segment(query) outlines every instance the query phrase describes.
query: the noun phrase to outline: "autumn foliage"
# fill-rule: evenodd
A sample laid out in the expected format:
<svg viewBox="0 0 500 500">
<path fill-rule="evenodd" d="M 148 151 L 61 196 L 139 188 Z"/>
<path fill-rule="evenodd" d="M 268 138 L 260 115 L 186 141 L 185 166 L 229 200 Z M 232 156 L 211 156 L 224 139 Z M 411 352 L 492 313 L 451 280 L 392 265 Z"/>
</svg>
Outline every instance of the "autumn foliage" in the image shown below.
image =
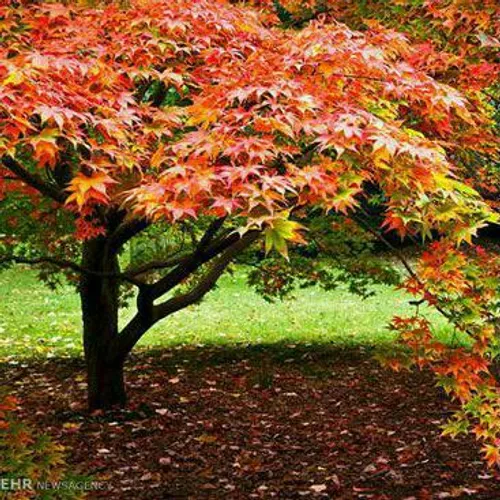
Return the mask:
<svg viewBox="0 0 500 500">
<path fill-rule="evenodd" d="M 202 4 L 170 6 L 138 2 L 135 10 L 120 11 L 110 6 L 102 17 L 100 11 L 74 10 L 58 5 L 6 10 L 4 23 L 10 30 L 2 55 L 3 113 L 8 119 L 2 123 L 2 153 L 18 158 L 29 157 L 39 169 L 54 169 L 62 164 L 70 176 L 65 204 L 84 216 L 96 205 L 124 203 L 136 213 L 155 219 L 163 217 L 173 221 L 200 215 L 237 215 L 269 218 L 292 205 L 320 203 L 329 209 L 346 210 L 355 205 L 355 198 L 366 181 L 380 183 L 389 198 L 387 219 L 392 226 L 405 226 L 405 215 L 415 228 L 428 229 L 450 223 L 425 210 L 415 210 L 417 196 L 403 196 L 415 192 L 434 194 L 437 202 L 444 203 L 455 182 L 448 177 L 452 167 L 436 137 L 443 136 L 457 149 L 477 145 L 477 133 L 488 125 L 479 102 L 467 101 L 457 90 L 438 83 L 404 61 L 413 50 L 402 35 L 374 31 L 364 34 L 349 31 L 345 26 L 311 26 L 298 33 L 267 30 L 258 21 L 256 13 L 221 6 L 215 11 Z M 471 220 L 479 207 L 473 196 L 461 194 L 452 208 Z M 315 153 L 301 169 L 296 166 L 308 147 Z M 83 225 L 81 237 L 89 236 L 90 227 Z M 151 15 L 166 8 L 164 16 Z"/>
<path fill-rule="evenodd" d="M 45 498 L 64 498 L 71 499 L 84 498 L 83 493 L 77 489 L 59 492 L 56 486 L 58 482 L 67 481 L 76 483 L 87 479 L 73 474 L 66 463 L 64 455 L 64 448 L 55 442 L 47 435 L 36 435 L 34 431 L 20 421 L 17 414 L 19 410 L 19 403 L 15 397 L 3 394 L 0 398 L 0 471 L 2 480 L 6 482 L 13 481 L 13 488 L 2 488 L 2 498 L 9 498 L 17 500 L 25 500 L 31 498 L 40 498 L 40 494 Z M 21 487 L 23 479 L 26 482 L 25 487 Z M 27 488 L 26 484 L 32 486 Z"/>
<path fill-rule="evenodd" d="M 417 364 L 432 364 L 446 388 L 465 403 L 458 422 L 472 422 L 490 463 L 496 462 L 500 429 L 496 387 L 487 370 L 495 345 L 495 323 L 498 319 L 498 257 L 477 249 L 465 249 L 480 228 L 497 219 L 491 206 L 482 199 L 469 178 L 472 157 L 485 173 L 479 180 L 494 190 L 488 165 L 499 152 L 492 105 L 485 92 L 499 70 L 488 52 L 498 44 L 494 3 L 473 4 L 481 13 L 465 11 L 465 46 L 451 24 L 459 12 L 451 1 L 443 12 L 432 2 L 422 2 L 414 16 L 426 20 L 416 37 L 424 37 L 441 23 L 453 35 L 440 44 L 440 33 L 423 45 L 377 22 L 368 22 L 362 31 L 349 27 L 357 16 L 354 3 L 346 2 L 347 11 L 321 4 L 320 16 L 308 3 L 306 16 L 294 18 L 297 4 L 242 6 L 222 1 L 134 0 L 124 9 L 113 3 L 92 8 L 79 5 L 31 3 L 0 7 L 0 153 L 2 160 L 0 191 L 10 229 L 3 242 L 4 259 L 63 267 L 79 275 L 82 298 L 89 377 L 96 393 L 91 407 L 124 402 L 122 365 L 127 354 L 152 324 L 203 297 L 234 258 L 264 234 L 265 252 L 275 249 L 286 257 L 288 243 L 307 240 L 307 214 L 312 209 L 352 216 L 371 200 L 375 187 L 383 208 L 381 230 L 405 236 L 439 240 L 422 257 L 419 270 L 409 278 L 407 289 L 443 311 L 455 325 L 472 338 L 472 350 L 436 344 L 424 318 L 395 319 L 394 325 Z M 196 219 L 204 230 L 190 253 L 121 272 L 117 254 L 132 238 L 155 224 L 183 227 Z M 117 290 L 124 281 L 138 288 L 137 315 L 119 332 Z M 170 298 L 163 297 L 197 273 L 190 289 Z M 37 236 L 26 249 L 20 225 Z M 477 30 L 477 51 L 468 51 L 469 34 Z M 106 333 L 100 331 L 103 317 L 110 320 Z M 118 394 L 98 395 L 116 385 Z M 18 220 L 32 216 L 34 225 Z M 148 272 L 162 270 L 159 280 Z"/>
</svg>

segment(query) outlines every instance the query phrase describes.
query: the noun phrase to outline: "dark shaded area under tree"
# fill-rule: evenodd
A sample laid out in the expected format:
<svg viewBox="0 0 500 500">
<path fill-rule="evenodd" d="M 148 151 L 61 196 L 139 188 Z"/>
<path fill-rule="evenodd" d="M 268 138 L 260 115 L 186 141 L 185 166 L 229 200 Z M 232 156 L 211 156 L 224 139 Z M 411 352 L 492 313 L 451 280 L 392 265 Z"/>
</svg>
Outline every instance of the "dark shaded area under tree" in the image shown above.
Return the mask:
<svg viewBox="0 0 500 500">
<path fill-rule="evenodd" d="M 53 434 L 70 452 L 69 460 L 114 488 L 103 493 L 93 492 L 91 498 L 142 499 L 187 498 L 367 498 L 378 500 L 401 498 L 457 498 L 496 499 L 500 497 L 500 477 L 481 462 L 477 444 L 471 437 L 454 440 L 440 436 L 439 427 L 456 407 L 435 386 L 431 373 L 396 373 L 383 369 L 371 356 L 369 349 L 340 349 L 327 346 L 291 346 L 275 345 L 231 348 L 189 347 L 135 354 L 130 358 L 127 373 L 131 399 L 130 409 L 89 416 L 85 410 L 84 364 L 76 359 L 52 360 L 28 367 L 0 365 L 0 374 L 21 398 L 23 418 Z"/>
</svg>

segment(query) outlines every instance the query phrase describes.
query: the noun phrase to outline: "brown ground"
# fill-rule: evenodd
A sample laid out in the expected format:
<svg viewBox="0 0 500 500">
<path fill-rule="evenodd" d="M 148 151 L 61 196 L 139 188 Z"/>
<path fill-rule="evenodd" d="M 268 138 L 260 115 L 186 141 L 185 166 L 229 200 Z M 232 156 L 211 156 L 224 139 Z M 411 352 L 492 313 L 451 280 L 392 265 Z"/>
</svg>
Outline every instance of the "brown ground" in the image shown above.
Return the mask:
<svg viewBox="0 0 500 500">
<path fill-rule="evenodd" d="M 439 424 L 443 423 L 454 407 L 434 386 L 432 376 L 427 373 L 395 373 L 382 369 L 363 349 L 343 350 L 283 346 L 279 347 L 228 350 L 203 347 L 138 354 L 128 365 L 130 410 L 88 417 L 83 408 L 84 388 L 81 363 L 74 360 L 54 360 L 31 366 L 0 366 L 0 376 L 7 377 L 22 401 L 24 418 L 57 438 L 68 449 L 69 461 L 104 481 L 108 491 L 91 493 L 90 498 L 134 499 L 203 498 L 219 499 L 282 498 L 397 499 L 416 500 L 453 498 L 500 499 L 500 476 L 484 468 L 475 441 L 468 438 L 453 440 L 440 437 Z"/>
</svg>

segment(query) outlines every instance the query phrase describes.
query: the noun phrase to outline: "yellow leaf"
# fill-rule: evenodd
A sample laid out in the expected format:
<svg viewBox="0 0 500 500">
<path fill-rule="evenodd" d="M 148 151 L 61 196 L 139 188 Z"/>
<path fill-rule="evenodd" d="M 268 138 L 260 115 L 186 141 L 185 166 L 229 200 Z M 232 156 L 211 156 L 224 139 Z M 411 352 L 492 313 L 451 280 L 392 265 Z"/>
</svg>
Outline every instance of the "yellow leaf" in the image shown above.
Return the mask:
<svg viewBox="0 0 500 500">
<path fill-rule="evenodd" d="M 486 444 L 482 449 L 482 451 L 487 462 L 490 467 L 500 464 L 500 452 L 499 448 L 493 445 Z"/>
<path fill-rule="evenodd" d="M 390 169 L 389 164 L 391 157 L 390 153 L 385 146 L 382 146 L 374 152 L 373 157 L 373 161 L 374 165 L 378 168 L 385 169 L 385 170 Z"/>
<path fill-rule="evenodd" d="M 116 182 L 103 172 L 94 172 L 91 176 L 87 176 L 80 172 L 72 180 L 68 189 L 72 194 L 67 198 L 66 203 L 76 202 L 80 208 L 90 199 L 100 202 L 106 202 L 108 198 L 106 189 L 108 185 Z"/>
<path fill-rule="evenodd" d="M 197 441 L 201 443 L 208 444 L 214 443 L 217 441 L 217 437 L 213 435 L 203 434 L 202 435 L 194 439 Z"/>
<path fill-rule="evenodd" d="M 18 85 L 24 81 L 24 76 L 21 72 L 17 71 L 16 71 L 9 73 L 9 76 L 2 81 L 2 85 L 5 86 L 10 84 L 17 85 Z"/>
<path fill-rule="evenodd" d="M 150 165 L 154 168 L 158 168 L 162 162 L 164 153 L 166 147 L 164 143 L 162 143 L 154 154 L 152 155 Z"/>
<path fill-rule="evenodd" d="M 191 126 L 201 125 L 206 129 L 212 123 L 216 122 L 219 116 L 219 112 L 218 109 L 211 108 L 209 102 L 199 102 L 187 108 L 189 115 L 186 125 Z"/>
<path fill-rule="evenodd" d="M 283 256 L 288 259 L 288 250 L 287 241 L 291 241 L 297 243 L 304 243 L 304 240 L 300 232 L 306 228 L 297 222 L 288 220 L 288 212 L 283 212 L 280 216 L 269 221 L 269 226 L 264 230 L 265 240 L 265 251 L 267 255 L 273 248 Z"/>
</svg>

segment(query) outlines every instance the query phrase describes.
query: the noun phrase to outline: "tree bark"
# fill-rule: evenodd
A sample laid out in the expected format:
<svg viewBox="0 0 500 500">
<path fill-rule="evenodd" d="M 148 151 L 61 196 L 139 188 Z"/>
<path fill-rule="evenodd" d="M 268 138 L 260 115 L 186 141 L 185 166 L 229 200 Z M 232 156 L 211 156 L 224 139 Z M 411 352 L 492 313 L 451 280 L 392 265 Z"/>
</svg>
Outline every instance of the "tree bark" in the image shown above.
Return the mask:
<svg viewBox="0 0 500 500">
<path fill-rule="evenodd" d="M 241 237 L 233 235 L 193 254 L 192 259 L 181 263 L 155 284 L 151 285 L 142 284 L 137 299 L 137 313 L 122 330 L 118 332 L 119 290 L 118 280 L 120 273 L 117 255 L 117 247 L 109 237 L 96 238 L 85 243 L 83 247 L 82 267 L 94 272 L 84 274 L 81 279 L 80 293 L 82 306 L 84 346 L 88 383 L 88 402 L 90 410 L 105 409 L 126 404 L 126 395 L 124 383 L 123 366 L 128 355 L 139 340 L 154 323 L 202 299 L 212 288 L 234 257 L 255 241 L 260 233 L 256 231 L 250 231 Z M 155 305 L 154 300 L 169 291 L 211 259 L 214 259 L 211 267 L 194 287 L 186 293 L 172 297 L 161 304 Z"/>
<path fill-rule="evenodd" d="M 82 309 L 84 349 L 87 373 L 88 395 L 88 405 L 90 410 L 103 409 L 108 409 L 115 406 L 125 406 L 126 400 L 123 371 L 124 358 L 112 359 L 110 348 L 111 344 L 118 334 L 118 283 L 116 279 L 90 275 L 84 275 L 81 280 L 80 293 Z M 88 268 L 99 272 L 113 272 L 118 270 L 118 263 L 116 255 L 106 255 L 106 238 L 98 238 L 85 243 L 83 251 L 83 265 Z"/>
<path fill-rule="evenodd" d="M 124 381 L 123 367 L 123 363 L 117 364 L 111 364 L 97 356 L 97 357 L 87 359 L 88 393 L 88 407 L 90 411 L 99 410 L 106 410 L 115 407 L 124 407 L 127 400 Z"/>
</svg>

